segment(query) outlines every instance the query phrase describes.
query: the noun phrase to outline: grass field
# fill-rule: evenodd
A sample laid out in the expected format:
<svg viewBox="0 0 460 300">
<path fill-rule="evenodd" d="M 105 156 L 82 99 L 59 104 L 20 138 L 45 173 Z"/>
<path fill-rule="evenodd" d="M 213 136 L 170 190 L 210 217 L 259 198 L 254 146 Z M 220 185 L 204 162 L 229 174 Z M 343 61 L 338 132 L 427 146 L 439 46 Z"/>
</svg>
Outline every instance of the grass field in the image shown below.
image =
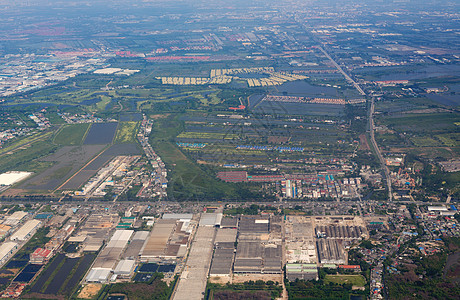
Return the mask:
<svg viewBox="0 0 460 300">
<path fill-rule="evenodd" d="M 403 117 L 393 117 L 385 118 L 382 122 L 389 127 L 394 129 L 400 132 L 406 132 L 410 131 L 414 132 L 425 133 L 439 132 L 440 133 L 454 132 L 459 129 L 455 124 L 455 122 L 458 122 L 458 115 L 449 113 L 435 113 L 431 114 L 423 114 L 411 115 L 409 114 Z"/>
<path fill-rule="evenodd" d="M 35 134 L 18 140 L 10 144 L 9 144 L 4 148 L 0 149 L 0 157 L 2 157 L 8 153 L 13 152 L 20 149 L 21 148 L 26 148 L 28 145 L 38 141 L 46 140 L 52 136 L 53 132 L 47 131 L 49 132 L 39 132 Z"/>
<path fill-rule="evenodd" d="M 171 198 L 178 200 L 212 198 L 235 197 L 235 187 L 231 185 L 217 180 L 210 174 L 204 171 L 197 165 L 185 156 L 175 145 L 174 139 L 182 130 L 182 125 L 176 116 L 171 115 L 166 118 L 156 120 L 152 133 L 150 141 L 154 149 L 164 161 L 168 168 L 172 170 L 169 174 L 168 193 Z"/>
<path fill-rule="evenodd" d="M 127 122 L 121 122 L 119 123 L 114 143 L 135 143 L 136 141 L 136 136 L 139 126 L 139 122 L 136 122 L 131 121 Z"/>
<path fill-rule="evenodd" d="M 460 133 L 456 132 L 457 133 L 452 133 L 440 135 L 437 135 L 436 138 L 443 142 L 444 145 L 450 147 L 456 147 L 460 146 Z"/>
<path fill-rule="evenodd" d="M 225 139 L 239 139 L 238 135 L 234 134 L 221 133 L 205 132 L 183 132 L 176 137 L 180 138 L 184 138 L 201 139 L 220 139 L 218 140 Z"/>
<path fill-rule="evenodd" d="M 411 140 L 414 144 L 415 145 L 419 147 L 432 147 L 441 146 L 441 143 L 438 141 L 430 137 L 426 136 L 424 137 L 412 137 Z"/>
<path fill-rule="evenodd" d="M 351 284 L 354 286 L 363 287 L 366 283 L 366 282 L 365 278 L 361 275 L 326 275 L 325 282 L 326 284 L 330 282 L 336 283 L 339 284 Z"/>
<path fill-rule="evenodd" d="M 57 134 L 54 139 L 54 143 L 62 145 L 69 145 L 69 146 L 82 144 L 83 139 L 91 124 L 87 123 L 83 124 L 73 124 L 65 125 Z"/>
<path fill-rule="evenodd" d="M 11 154 L 5 154 L 1 156 L 0 163 L 0 172 L 4 172 L 13 170 L 24 171 L 33 171 L 30 163 L 37 158 L 45 156 L 54 151 L 56 148 L 50 141 L 47 140 L 43 141 L 38 141 L 34 142 L 29 145 L 13 151 Z M 44 166 L 35 166 L 40 168 Z M 45 165 L 49 165 L 47 162 Z"/>
<path fill-rule="evenodd" d="M 107 96 L 101 96 L 101 101 L 100 101 L 96 103 L 96 107 L 98 111 L 103 111 L 110 102 L 112 98 Z"/>
</svg>

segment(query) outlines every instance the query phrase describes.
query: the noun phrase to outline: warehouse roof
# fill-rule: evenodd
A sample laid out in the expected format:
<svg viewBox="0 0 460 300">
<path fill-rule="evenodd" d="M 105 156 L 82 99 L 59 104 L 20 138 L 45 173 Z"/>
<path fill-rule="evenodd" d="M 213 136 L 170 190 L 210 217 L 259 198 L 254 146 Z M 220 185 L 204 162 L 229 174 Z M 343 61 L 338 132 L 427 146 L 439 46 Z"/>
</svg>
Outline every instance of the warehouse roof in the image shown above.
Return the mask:
<svg viewBox="0 0 460 300">
<path fill-rule="evenodd" d="M 203 213 L 201 216 L 200 222 L 199 225 L 202 226 L 215 226 L 218 225 L 219 227 L 222 219 L 222 213 Z"/>
<path fill-rule="evenodd" d="M 86 281 L 91 282 L 106 282 L 111 272 L 111 269 L 101 268 L 93 268 L 89 273 L 86 278 Z"/>
<path fill-rule="evenodd" d="M 187 220 L 187 219 L 189 220 L 193 218 L 193 214 L 181 214 L 169 213 L 165 213 L 162 218 L 163 219 L 171 219 L 180 220 L 178 219 Z"/>
<path fill-rule="evenodd" d="M 33 232 L 36 228 L 38 226 L 41 224 L 41 221 L 35 220 L 29 220 L 18 230 L 11 236 L 11 240 L 25 240 L 29 234 Z"/>
<path fill-rule="evenodd" d="M 117 265 L 114 271 L 114 274 L 121 275 L 125 274 L 130 274 L 134 268 L 135 264 L 135 260 L 121 260 Z"/>
<path fill-rule="evenodd" d="M 4 242 L 0 247 L 0 261 L 2 260 L 10 254 L 11 250 L 13 250 L 18 244 L 14 242 Z"/>
</svg>

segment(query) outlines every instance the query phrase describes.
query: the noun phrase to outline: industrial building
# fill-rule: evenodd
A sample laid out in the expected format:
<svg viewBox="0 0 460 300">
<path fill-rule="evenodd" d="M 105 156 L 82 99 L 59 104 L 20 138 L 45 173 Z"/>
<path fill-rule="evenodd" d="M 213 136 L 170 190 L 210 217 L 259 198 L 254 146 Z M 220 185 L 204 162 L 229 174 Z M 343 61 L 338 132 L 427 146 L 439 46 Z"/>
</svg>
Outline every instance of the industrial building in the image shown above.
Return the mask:
<svg viewBox="0 0 460 300">
<path fill-rule="evenodd" d="M 297 262 L 302 263 L 317 263 L 315 235 L 313 228 L 311 217 L 297 216 L 287 216 L 285 223 L 285 233 L 286 255 L 286 259 L 288 263 L 293 263 Z"/>
<path fill-rule="evenodd" d="M 215 239 L 215 243 L 230 242 L 233 244 L 236 240 L 238 231 L 236 230 L 238 229 L 226 228 L 219 228 L 217 231 Z"/>
<path fill-rule="evenodd" d="M 35 220 L 29 220 L 18 230 L 13 234 L 11 235 L 10 239 L 13 241 L 24 241 L 31 237 L 41 225 L 42 223 L 41 221 Z"/>
<path fill-rule="evenodd" d="M 257 274 L 269 273 L 274 274 L 281 274 L 282 268 L 281 227 L 281 218 L 274 216 L 241 216 L 239 223 L 239 232 L 238 241 L 234 263 L 234 273 L 246 274 L 250 273 Z"/>
<path fill-rule="evenodd" d="M 234 217 L 223 217 L 221 221 L 220 228 L 232 228 L 236 229 L 238 226 L 238 218 Z"/>
<path fill-rule="evenodd" d="M 318 237 L 330 238 L 343 239 L 362 239 L 365 233 L 364 228 L 360 226 L 352 226 L 332 225 L 327 225 L 323 226 L 317 226 L 315 231 Z"/>
<path fill-rule="evenodd" d="M 234 253 L 235 251 L 234 242 L 220 242 L 215 245 L 214 256 L 213 254 L 212 262 L 209 276 L 227 277 L 231 275 L 232 268 L 233 264 Z"/>
<path fill-rule="evenodd" d="M 317 242 L 318 256 L 321 264 L 345 264 L 347 263 L 345 251 L 341 240 L 329 239 L 319 239 Z"/>
<path fill-rule="evenodd" d="M 77 235 L 69 238 L 69 242 L 76 242 L 83 243 L 83 251 L 88 252 L 98 251 L 108 238 L 112 230 L 118 223 L 120 218 L 118 214 L 110 213 L 106 213 L 102 214 L 98 213 L 92 213 L 87 219 L 85 223 L 79 231 Z"/>
<path fill-rule="evenodd" d="M 111 271 L 110 269 L 100 268 L 92 268 L 88 274 L 86 278 L 86 282 L 93 282 L 102 283 L 107 282 L 107 280 L 111 273 Z"/>
<path fill-rule="evenodd" d="M 220 227 L 222 219 L 223 214 L 221 213 L 203 213 L 201 216 L 199 224 L 201 226 L 211 226 Z"/>
<path fill-rule="evenodd" d="M 18 244 L 14 242 L 5 242 L 1 244 L 0 249 L 0 265 L 5 263 L 7 261 L 17 248 L 18 246 Z"/>
<path fill-rule="evenodd" d="M 241 216 L 240 220 L 239 221 L 239 230 L 240 234 L 258 235 L 263 234 L 268 234 L 269 232 L 269 217 L 267 216 Z"/>
<path fill-rule="evenodd" d="M 162 217 L 162 219 L 167 220 L 182 220 L 184 221 L 189 220 L 189 221 L 193 218 L 193 214 L 181 214 L 169 213 L 165 213 Z"/>
<path fill-rule="evenodd" d="M 130 239 L 134 232 L 133 230 L 116 230 L 106 247 L 102 250 L 94 262 L 92 267 L 86 278 L 86 282 L 98 282 L 103 283 L 108 281 L 110 276 L 114 270 L 117 263 L 122 254 L 126 247 Z M 118 270 L 123 276 L 130 263 L 120 265 L 120 269 Z"/>
<path fill-rule="evenodd" d="M 147 231 L 136 231 L 130 242 L 122 256 L 125 259 L 130 259 L 135 260 L 139 259 L 142 248 L 146 242 L 148 237 L 149 237 L 149 232 Z"/>
<path fill-rule="evenodd" d="M 165 257 L 169 239 L 172 233 L 176 226 L 176 219 L 162 219 L 157 221 L 142 251 L 141 256 L 141 261 L 145 262 L 158 260 L 156 259 L 160 258 L 164 258 Z"/>
<path fill-rule="evenodd" d="M 134 232 L 133 230 L 116 230 L 114 234 L 110 240 L 107 245 L 100 253 L 93 264 L 93 268 L 103 268 L 108 269 L 112 271 L 114 269 L 117 262 L 128 243 L 131 237 Z"/>
<path fill-rule="evenodd" d="M 262 261 L 263 251 L 262 244 L 258 241 L 250 241 L 252 242 L 244 241 L 239 241 L 237 246 L 236 257 L 235 256 L 234 271 L 236 273 L 262 273 L 262 267 L 263 269 Z"/>
<path fill-rule="evenodd" d="M 121 260 L 117 265 L 114 271 L 114 274 L 118 276 L 116 277 L 131 277 L 129 276 L 133 273 L 135 266 L 135 261 L 133 260 L 131 260 L 127 259 L 129 260 Z"/>
<path fill-rule="evenodd" d="M 30 260 L 29 258 L 30 263 L 37 264 L 42 264 L 46 262 L 53 254 L 53 251 L 49 250 L 51 249 L 41 248 L 37 248 L 34 252 L 30 254 Z"/>
<path fill-rule="evenodd" d="M 16 211 L 11 215 L 6 218 L 7 219 L 3 221 L 2 224 L 11 226 L 15 226 L 24 218 L 28 215 L 28 213 L 23 211 Z"/>
<path fill-rule="evenodd" d="M 291 281 L 295 281 L 296 279 L 301 280 L 318 280 L 318 272 L 317 265 L 315 264 L 287 264 L 286 267 L 286 275 L 288 280 Z"/>
</svg>

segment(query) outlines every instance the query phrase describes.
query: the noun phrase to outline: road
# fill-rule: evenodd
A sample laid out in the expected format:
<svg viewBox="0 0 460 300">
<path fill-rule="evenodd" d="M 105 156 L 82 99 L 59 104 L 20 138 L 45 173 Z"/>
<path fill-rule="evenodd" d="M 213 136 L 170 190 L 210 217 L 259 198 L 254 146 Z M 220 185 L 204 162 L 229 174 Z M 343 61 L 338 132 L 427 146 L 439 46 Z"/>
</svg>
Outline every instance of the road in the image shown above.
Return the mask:
<svg viewBox="0 0 460 300">
<path fill-rule="evenodd" d="M 375 98 L 371 97 L 371 104 L 369 110 L 369 118 L 368 116 L 369 124 L 368 124 L 372 145 L 375 150 L 385 176 L 386 182 L 388 189 L 388 197 L 391 202 L 392 198 L 392 191 L 390 173 L 382 154 L 375 140 L 374 127 L 374 99 Z M 342 73 L 348 82 L 352 83 L 359 93 L 364 96 L 366 94 L 359 85 L 359 84 L 354 81 L 338 64 L 321 46 L 316 47 L 330 60 L 340 73 Z"/>
<path fill-rule="evenodd" d="M 330 60 L 340 73 L 344 74 L 343 75 L 349 83 L 352 83 L 353 85 L 358 91 L 361 95 L 365 96 L 366 94 L 359 85 L 359 84 L 354 81 L 339 65 L 321 46 L 317 46 L 318 49 Z"/>
<path fill-rule="evenodd" d="M 392 200 L 392 188 L 391 183 L 390 172 L 383 157 L 379 148 L 376 142 L 375 137 L 374 118 L 373 120 L 374 114 L 374 99 L 372 96 L 371 100 L 371 104 L 370 106 L 368 119 L 369 121 L 369 129 L 371 142 L 379 160 L 381 167 L 384 172 L 385 177 L 387 186 L 388 188 L 388 197 L 391 202 Z"/>
</svg>

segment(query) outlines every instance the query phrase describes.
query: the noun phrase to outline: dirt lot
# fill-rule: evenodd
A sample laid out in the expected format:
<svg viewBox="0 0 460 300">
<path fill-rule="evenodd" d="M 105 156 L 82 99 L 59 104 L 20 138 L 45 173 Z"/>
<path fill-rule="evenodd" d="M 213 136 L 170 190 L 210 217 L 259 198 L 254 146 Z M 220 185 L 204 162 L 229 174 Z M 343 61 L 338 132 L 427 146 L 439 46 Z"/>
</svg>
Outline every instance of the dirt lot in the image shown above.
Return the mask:
<svg viewBox="0 0 460 300">
<path fill-rule="evenodd" d="M 282 274 L 243 274 L 239 275 L 233 275 L 232 279 L 233 283 L 241 283 L 246 282 L 251 280 L 254 281 L 260 280 L 267 281 L 275 281 L 281 283 L 282 283 L 283 279 L 283 278 Z"/>
<path fill-rule="evenodd" d="M 102 287 L 102 284 L 89 284 L 85 286 L 84 286 L 80 293 L 79 292 L 78 298 L 89 299 L 91 299 L 98 294 L 98 293 Z"/>
</svg>

